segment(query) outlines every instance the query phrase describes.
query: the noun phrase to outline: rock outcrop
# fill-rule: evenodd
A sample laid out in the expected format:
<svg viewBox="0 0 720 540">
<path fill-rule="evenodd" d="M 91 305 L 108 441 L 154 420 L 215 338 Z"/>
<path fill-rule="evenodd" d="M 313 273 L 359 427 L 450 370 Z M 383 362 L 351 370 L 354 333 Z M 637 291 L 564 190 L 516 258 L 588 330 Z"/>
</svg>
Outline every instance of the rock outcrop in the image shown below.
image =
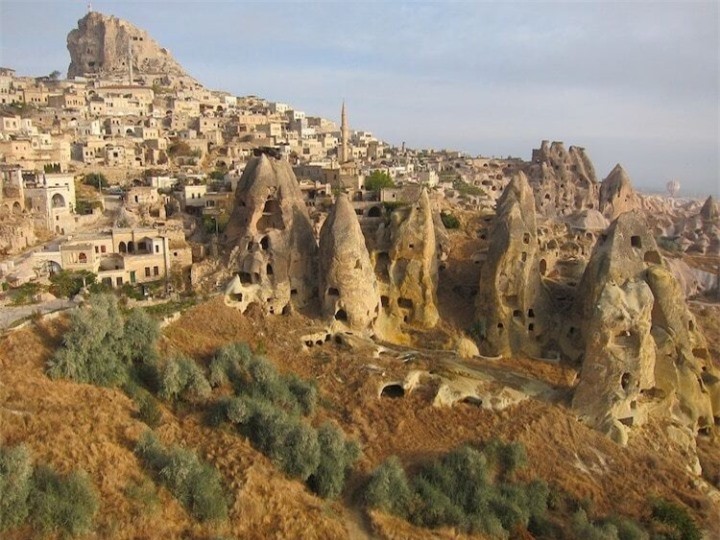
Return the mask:
<svg viewBox="0 0 720 540">
<path fill-rule="evenodd" d="M 226 303 L 243 311 L 253 302 L 259 304 L 266 313 L 277 314 L 295 307 L 303 307 L 317 292 L 316 270 L 317 248 L 312 225 L 296 178 L 288 162 L 263 154 L 248 163 L 236 189 L 234 209 L 226 230 L 226 242 L 231 251 L 228 265 L 236 274 L 226 289 Z"/>
<path fill-rule="evenodd" d="M 562 142 L 554 142 L 542 141 L 541 147 L 532 152 L 532 162 L 526 171 L 530 183 L 533 189 L 538 213 L 548 216 L 567 215 L 578 210 L 597 208 L 598 186 L 593 164 L 582 147 L 570 146 L 567 151 Z"/>
<path fill-rule="evenodd" d="M 617 164 L 610 173 L 603 181 L 600 186 L 599 209 L 606 218 L 611 221 L 617 218 L 622 213 L 642 208 L 640 199 L 633 189 L 631 180 L 621 165 Z"/>
<path fill-rule="evenodd" d="M 379 314 L 380 297 L 374 271 L 357 216 L 347 195 L 339 194 L 334 206 L 324 223 L 320 233 L 319 246 L 319 291 L 323 316 L 351 329 L 360 331 L 368 329 Z"/>
<path fill-rule="evenodd" d="M 477 299 L 477 322 L 481 353 L 492 356 L 506 356 L 521 352 L 534 356 L 542 355 L 544 334 L 547 324 L 547 309 L 546 296 L 541 283 L 541 259 L 538 255 L 538 237 L 533 192 L 524 174 L 520 171 L 510 182 L 498 201 L 497 212 L 490 234 L 490 243 L 486 261 L 482 266 Z"/>
<path fill-rule="evenodd" d="M 704 340 L 696 329 L 695 322 L 685 303 L 682 290 L 662 259 L 645 221 L 637 210 L 621 214 L 598 241 L 579 286 L 577 318 L 581 322 L 579 327 L 570 327 L 570 333 L 580 334 L 585 346 L 580 380 L 573 399 L 573 406 L 585 422 L 609 435 L 620 444 L 626 444 L 630 426 L 643 423 L 649 415 L 660 414 L 669 416 L 685 428 L 696 431 L 714 424 L 713 416 L 719 415 L 718 396 L 720 379 L 710 360 Z"/>
<path fill-rule="evenodd" d="M 67 46 L 71 59 L 68 71 L 68 78 L 98 74 L 109 74 L 122 75 L 129 72 L 128 57 L 132 58 L 132 67 L 136 74 L 159 74 L 181 76 L 187 76 L 186 72 L 172 56 L 167 49 L 163 48 L 145 32 L 125 20 L 92 11 L 78 21 L 78 27 L 70 32 L 67 37 Z"/>
<path fill-rule="evenodd" d="M 717 204 L 711 195 L 704 203 L 699 211 L 680 221 L 675 231 L 675 235 L 682 250 L 691 253 L 713 256 L 720 256 L 720 212 Z"/>
<path fill-rule="evenodd" d="M 378 240 L 379 251 L 375 253 L 374 261 L 376 273 L 380 279 L 380 287 L 383 319 L 386 319 L 385 328 L 398 328 L 403 322 L 427 328 L 435 326 L 439 319 L 436 296 L 438 280 L 438 266 L 442 251 L 438 246 L 435 229 L 436 224 L 427 192 L 424 188 L 417 201 L 412 205 L 395 210 L 392 214 L 389 228 L 380 230 L 378 234 L 384 237 Z"/>
</svg>

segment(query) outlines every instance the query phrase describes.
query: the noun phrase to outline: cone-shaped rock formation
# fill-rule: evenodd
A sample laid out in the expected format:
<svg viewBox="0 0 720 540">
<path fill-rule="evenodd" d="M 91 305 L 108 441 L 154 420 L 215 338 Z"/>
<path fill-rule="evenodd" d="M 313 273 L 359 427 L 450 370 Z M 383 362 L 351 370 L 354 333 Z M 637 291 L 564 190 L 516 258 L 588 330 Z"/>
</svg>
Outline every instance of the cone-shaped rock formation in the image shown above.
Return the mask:
<svg viewBox="0 0 720 540">
<path fill-rule="evenodd" d="M 482 268 L 477 299 L 477 318 L 481 352 L 488 355 L 500 355 L 507 356 L 521 351 L 534 356 L 542 355 L 543 334 L 547 326 L 548 307 L 540 276 L 536 217 L 533 192 L 524 174 L 520 171 L 510 182 L 497 203 L 497 212 L 490 235 L 490 243 L 487 258 Z"/>
<path fill-rule="evenodd" d="M 289 163 L 263 154 L 249 162 L 237 186 L 235 197 L 235 206 L 226 230 L 227 240 L 231 247 L 230 265 L 237 273 L 226 290 L 226 302 L 244 311 L 250 303 L 256 302 L 268 313 L 276 314 L 290 309 L 290 305 L 301 308 L 317 292 L 316 269 L 317 248 L 310 219 L 296 178 Z"/>
<path fill-rule="evenodd" d="M 720 412 L 717 408 L 720 389 L 717 370 L 712 366 L 703 337 L 697 332 L 694 319 L 686 306 L 681 289 L 669 269 L 665 266 L 645 221 L 637 211 L 622 213 L 598 241 L 587 267 L 578 291 L 578 312 L 585 349 L 580 380 L 572 402 L 583 420 L 623 444 L 627 442 L 629 427 L 643 422 L 648 415 L 663 411 L 688 429 L 696 430 L 709 426 Z"/>
<path fill-rule="evenodd" d="M 334 206 L 324 223 L 320 234 L 319 247 L 319 291 L 323 316 L 333 319 L 354 330 L 364 330 L 369 328 L 378 315 L 380 298 L 374 271 L 357 217 L 347 195 L 341 193 L 337 198 Z"/>
<path fill-rule="evenodd" d="M 621 165 L 617 164 L 601 184 L 600 188 L 599 209 L 608 220 L 614 220 L 622 213 L 641 208 L 641 203 L 639 198 L 634 192 L 631 181 L 628 175 Z"/>
</svg>

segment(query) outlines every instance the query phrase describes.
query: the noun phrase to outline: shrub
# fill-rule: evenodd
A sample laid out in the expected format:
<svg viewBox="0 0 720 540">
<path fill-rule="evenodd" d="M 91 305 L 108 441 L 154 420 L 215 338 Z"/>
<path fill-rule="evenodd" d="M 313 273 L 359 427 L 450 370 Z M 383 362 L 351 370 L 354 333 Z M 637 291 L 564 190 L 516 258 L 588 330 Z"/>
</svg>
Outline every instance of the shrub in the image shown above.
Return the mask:
<svg viewBox="0 0 720 540">
<path fill-rule="evenodd" d="M 702 535 L 699 529 L 685 508 L 674 503 L 664 500 L 658 500 L 653 503 L 652 512 L 652 516 L 653 520 L 670 526 L 677 532 L 679 540 L 700 540 Z"/>
<path fill-rule="evenodd" d="M 63 270 L 50 276 L 51 285 L 49 291 L 58 298 L 62 297 L 71 298 L 78 294 L 85 285 L 90 286 L 96 282 L 97 277 L 94 273 L 87 271 L 69 271 Z"/>
<path fill-rule="evenodd" d="M 201 521 L 215 521 L 227 519 L 228 503 L 222 485 L 219 473 L 210 465 L 200 460 L 195 453 L 177 446 L 168 448 L 161 444 L 152 432 L 146 432 L 140 439 L 134 450 L 146 465 L 190 513 L 194 517 Z"/>
<path fill-rule="evenodd" d="M 617 530 L 619 540 L 649 540 L 650 537 L 647 531 L 645 531 L 641 525 L 631 519 L 620 516 L 612 516 L 603 520 L 603 522 L 612 524 Z"/>
<path fill-rule="evenodd" d="M 527 455 L 523 445 L 515 442 L 505 443 L 497 439 L 492 439 L 485 447 L 483 451 L 488 458 L 498 467 L 498 472 L 502 477 L 506 477 L 510 475 L 516 470 L 527 465 Z"/>
<path fill-rule="evenodd" d="M 130 481 L 123 491 L 128 499 L 135 501 L 143 514 L 153 514 L 159 509 L 160 501 L 156 488 L 153 482 L 144 478 L 141 482 Z"/>
<path fill-rule="evenodd" d="M 446 229 L 458 229 L 460 226 L 460 222 L 458 218 L 453 214 L 449 212 L 442 211 L 440 215 L 442 222 Z"/>
<path fill-rule="evenodd" d="M 23 444 L 12 448 L 6 448 L 0 447 L 0 531 L 16 526 L 24 522 L 28 515 L 28 496 L 31 490 L 32 466 L 28 450 Z"/>
<path fill-rule="evenodd" d="M 413 497 L 406 474 L 397 457 L 391 456 L 372 473 L 364 491 L 364 500 L 368 506 L 402 517 L 407 517 Z"/>
<path fill-rule="evenodd" d="M 469 446 L 460 447 L 425 466 L 409 481 L 396 458 L 387 461 L 372 474 L 364 492 L 366 501 L 369 505 L 405 518 L 417 525 L 429 527 L 454 526 L 465 532 L 477 532 L 495 536 L 507 536 L 508 532 L 535 524 L 542 524 L 547 510 L 548 488 L 544 482 L 535 481 L 528 484 L 514 483 L 494 484 L 489 463 L 506 459 L 509 471 L 522 460 L 524 449 L 519 445 L 504 445 L 500 443 L 493 443 L 481 451 Z"/>
<path fill-rule="evenodd" d="M 365 180 L 364 185 L 366 190 L 373 191 L 379 191 L 383 188 L 387 188 L 396 187 L 392 179 L 388 173 L 378 170 L 371 173 Z"/>
<path fill-rule="evenodd" d="M 342 431 L 331 423 L 325 423 L 317 430 L 317 438 L 320 449 L 320 460 L 316 469 L 309 479 L 309 485 L 314 492 L 325 498 L 335 498 L 341 493 L 346 479 L 347 474 L 360 455 L 360 448 L 356 442 L 346 440 Z"/>
<path fill-rule="evenodd" d="M 211 394 L 212 390 L 202 371 L 195 362 L 190 358 L 181 356 L 176 358 L 169 359 L 162 370 L 159 395 L 164 399 L 171 400 L 181 399 L 192 403 L 206 400 Z"/>
<path fill-rule="evenodd" d="M 86 474 L 79 472 L 73 472 L 66 476 L 59 475 L 48 467 L 42 466 L 36 468 L 33 477 L 33 488 L 30 494 L 29 501 L 31 512 L 31 521 L 37 527 L 45 532 L 63 530 L 73 535 L 89 531 L 99 506 L 97 495 Z"/>
<path fill-rule="evenodd" d="M 224 397 L 211 404 L 206 411 L 205 423 L 215 427 L 226 421 L 233 423 L 242 434 L 249 438 L 254 447 L 266 455 L 286 474 L 307 481 L 310 487 L 323 497 L 335 497 L 342 491 L 347 471 L 358 458 L 359 450 L 357 443 L 346 441 L 342 431 L 327 423 L 316 430 L 301 418 L 314 412 L 318 398 L 316 385 L 293 374 L 285 375 L 279 373 L 271 362 L 256 355 L 244 344 L 233 344 L 220 349 L 210 363 L 209 380 L 213 386 L 231 384 L 237 397 Z"/>
<path fill-rule="evenodd" d="M 83 184 L 95 187 L 99 189 L 108 187 L 109 184 L 105 176 L 101 173 L 90 173 L 83 176 Z"/>
<path fill-rule="evenodd" d="M 68 378 L 72 380 L 106 386 L 120 385 L 128 380 L 132 369 L 136 366 L 147 366 L 155 361 L 154 347 L 158 335 L 157 324 L 141 312 L 131 311 L 126 321 L 115 296 L 102 294 L 92 296 L 85 307 L 72 311 L 70 329 L 64 334 L 63 345 L 48 362 L 48 373 L 51 378 Z"/>
<path fill-rule="evenodd" d="M 576 538 L 581 538 L 585 540 L 618 540 L 618 532 L 614 525 L 608 523 L 604 523 L 595 524 L 589 521 L 585 510 L 579 509 L 572 517 L 571 524 L 572 530 Z"/>
<path fill-rule="evenodd" d="M 210 385 L 215 386 L 231 383 L 237 394 L 247 396 L 266 401 L 290 413 L 299 413 L 307 416 L 313 412 L 317 402 L 317 388 L 313 382 L 303 380 L 293 374 L 285 375 L 278 373 L 274 365 L 262 357 L 255 356 L 246 344 L 233 344 L 220 349 L 210 364 Z"/>
<path fill-rule="evenodd" d="M 162 413 L 155 398 L 147 392 L 140 395 L 136 400 L 138 407 L 138 415 L 139 419 L 152 428 L 159 426 L 162 420 Z"/>
</svg>

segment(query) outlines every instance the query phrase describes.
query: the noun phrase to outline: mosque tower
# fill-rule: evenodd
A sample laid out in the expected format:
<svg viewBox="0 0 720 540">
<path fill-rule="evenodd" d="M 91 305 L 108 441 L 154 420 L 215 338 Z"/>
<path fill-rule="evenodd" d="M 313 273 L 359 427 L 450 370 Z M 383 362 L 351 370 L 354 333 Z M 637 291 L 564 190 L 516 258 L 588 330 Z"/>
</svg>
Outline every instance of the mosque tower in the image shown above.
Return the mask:
<svg viewBox="0 0 720 540">
<path fill-rule="evenodd" d="M 349 148 L 349 127 L 347 121 L 347 117 L 345 105 L 343 100 L 341 115 L 341 149 L 339 159 L 340 163 L 344 163 L 350 161 Z"/>
</svg>

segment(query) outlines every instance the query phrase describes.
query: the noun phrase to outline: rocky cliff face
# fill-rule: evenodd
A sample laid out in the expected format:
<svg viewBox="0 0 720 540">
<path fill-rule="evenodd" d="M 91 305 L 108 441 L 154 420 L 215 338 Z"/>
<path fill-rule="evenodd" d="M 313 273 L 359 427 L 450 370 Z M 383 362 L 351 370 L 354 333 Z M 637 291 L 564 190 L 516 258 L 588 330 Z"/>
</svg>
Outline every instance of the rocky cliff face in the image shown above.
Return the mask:
<svg viewBox="0 0 720 540">
<path fill-rule="evenodd" d="M 542 288 L 535 207 L 533 191 L 523 173 L 518 173 L 507 186 L 497 204 L 497 214 L 490 233 L 490 244 L 487 258 L 482 268 L 477 299 L 477 317 L 481 351 L 488 355 L 510 355 L 521 351 L 534 356 L 541 355 L 548 314 L 546 297 Z"/>
<path fill-rule="evenodd" d="M 226 303 L 244 311 L 252 302 L 260 305 L 266 313 L 275 314 L 305 305 L 317 292 L 316 268 L 317 260 L 317 247 L 311 222 L 296 178 L 289 163 L 264 155 L 254 158 L 248 163 L 236 189 L 235 206 L 226 230 L 228 246 L 232 248 L 228 265 L 237 273 L 226 289 Z"/>
<path fill-rule="evenodd" d="M 184 70 L 168 51 L 151 38 L 148 33 L 121 19 L 96 12 L 90 12 L 78 22 L 78 28 L 72 30 L 67 36 L 67 46 L 71 59 L 68 71 L 68 78 L 101 73 L 106 74 L 124 74 L 128 72 L 128 64 L 129 50 L 135 74 L 161 74 L 181 76 L 187 76 Z"/>
<path fill-rule="evenodd" d="M 697 332 L 694 319 L 687 308 L 681 288 L 663 261 L 645 221 L 637 210 L 621 214 L 598 241 L 579 286 L 577 316 L 582 325 L 569 328 L 572 333 L 580 332 L 585 346 L 580 380 L 573 399 L 573 406 L 586 423 L 610 435 L 616 442 L 626 443 L 630 427 L 644 422 L 648 415 L 657 414 L 669 416 L 686 429 L 696 431 L 712 425 L 719 412 L 717 408 L 720 389 L 718 373 L 711 363 L 703 337 Z"/>
<path fill-rule="evenodd" d="M 593 165 L 582 147 L 571 146 L 566 150 L 563 143 L 543 141 L 540 148 L 533 150 L 532 162 L 526 171 L 530 183 L 533 189 L 538 213 L 548 216 L 567 215 L 577 210 L 597 208 L 598 185 Z"/>
<path fill-rule="evenodd" d="M 354 330 L 364 330 L 369 328 L 378 316 L 380 300 L 376 278 L 361 228 L 354 210 L 346 194 L 339 194 L 334 206 L 324 223 L 320 233 L 319 246 L 319 291 L 323 316 Z"/>
<path fill-rule="evenodd" d="M 633 191 L 631 180 L 621 165 L 617 164 L 610 173 L 603 181 L 600 186 L 599 209 L 605 217 L 612 221 L 622 213 L 641 208 L 641 202 L 639 196 Z"/>
</svg>

